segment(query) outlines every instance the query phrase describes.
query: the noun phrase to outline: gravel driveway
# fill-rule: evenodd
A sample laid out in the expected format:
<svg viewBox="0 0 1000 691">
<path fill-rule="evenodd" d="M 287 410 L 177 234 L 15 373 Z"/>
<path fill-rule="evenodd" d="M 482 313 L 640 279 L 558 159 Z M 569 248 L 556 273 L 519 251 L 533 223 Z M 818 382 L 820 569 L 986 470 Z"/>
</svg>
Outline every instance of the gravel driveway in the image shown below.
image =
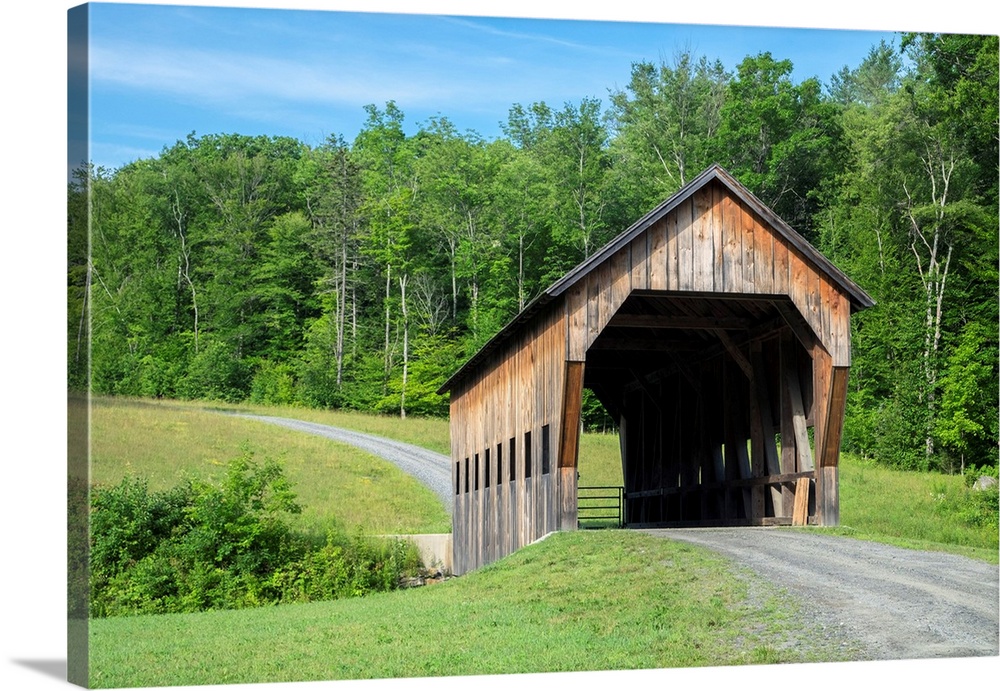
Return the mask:
<svg viewBox="0 0 1000 691">
<path fill-rule="evenodd" d="M 719 552 L 798 600 L 803 613 L 828 640 L 858 645 L 860 658 L 873 660 L 987 656 L 1000 654 L 1000 571 L 997 566 L 954 555 L 904 549 L 868 541 L 781 528 L 704 528 L 642 531 L 652 535 L 697 544 Z M 413 445 L 347 429 L 280 417 L 240 414 L 238 415 L 347 443 L 389 461 L 428 486 L 441 499 L 450 515 L 453 510 L 450 458 Z"/>
<path fill-rule="evenodd" d="M 233 413 L 238 416 L 262 421 L 349 444 L 388 461 L 392 463 L 430 488 L 441 499 L 450 517 L 453 511 L 453 499 L 450 457 L 416 446 L 364 433 L 322 424 L 278 417 L 239 413 Z"/>
<path fill-rule="evenodd" d="M 819 624 L 828 637 L 860 642 L 863 659 L 879 660 L 948 657 L 997 656 L 1000 651 L 1000 589 L 997 566 L 955 555 L 904 549 L 868 541 L 780 528 L 706 528 L 698 529 L 645 530 L 652 535 L 697 544 L 719 552 L 799 599 L 805 616 Z"/>
</svg>

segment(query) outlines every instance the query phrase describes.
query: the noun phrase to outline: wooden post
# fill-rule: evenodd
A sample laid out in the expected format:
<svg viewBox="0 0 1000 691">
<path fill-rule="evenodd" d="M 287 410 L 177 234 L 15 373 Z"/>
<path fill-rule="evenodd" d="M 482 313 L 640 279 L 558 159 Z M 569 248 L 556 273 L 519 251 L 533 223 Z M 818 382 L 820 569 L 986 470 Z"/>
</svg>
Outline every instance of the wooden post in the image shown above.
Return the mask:
<svg viewBox="0 0 1000 691">
<path fill-rule="evenodd" d="M 796 483 L 794 494 L 794 505 L 792 515 L 792 526 L 803 526 L 807 525 L 808 519 L 808 513 L 810 482 L 809 478 L 799 478 Z"/>
<path fill-rule="evenodd" d="M 558 470 L 558 495 L 560 499 L 558 526 L 560 530 L 576 530 L 578 523 L 578 485 L 577 474 L 584 371 L 584 362 L 570 361 L 565 364 L 565 377 L 562 406 L 561 437 L 559 445 Z"/>
<path fill-rule="evenodd" d="M 829 378 L 829 386 L 821 408 L 817 411 L 817 418 L 822 420 L 821 434 L 817 436 L 817 448 L 818 466 L 816 474 L 816 509 L 817 523 L 826 526 L 839 526 L 839 453 L 842 435 L 846 398 L 848 371 L 846 367 L 829 367 L 825 378 Z"/>
</svg>

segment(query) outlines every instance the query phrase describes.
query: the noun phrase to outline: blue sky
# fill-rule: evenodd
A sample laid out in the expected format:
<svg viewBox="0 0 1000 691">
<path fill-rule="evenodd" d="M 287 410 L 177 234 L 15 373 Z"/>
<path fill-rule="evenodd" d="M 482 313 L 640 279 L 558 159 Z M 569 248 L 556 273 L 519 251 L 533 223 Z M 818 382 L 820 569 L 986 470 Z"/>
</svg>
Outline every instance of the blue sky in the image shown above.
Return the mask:
<svg viewBox="0 0 1000 691">
<path fill-rule="evenodd" d="M 626 87 L 633 62 L 669 60 L 681 49 L 721 61 L 731 71 L 744 57 L 766 51 L 793 62 L 795 81 L 815 76 L 825 84 L 842 65 L 856 66 L 880 39 L 899 42 L 893 31 L 774 28 L 610 20 L 552 19 L 191 6 L 100 4 L 91 5 L 90 44 L 91 106 L 91 161 L 110 169 L 137 158 L 151 156 L 191 132 L 287 135 L 315 145 L 333 133 L 352 140 L 365 122 L 364 106 L 394 100 L 403 111 L 411 132 L 430 117 L 444 115 L 462 131 L 471 129 L 488 138 L 496 137 L 511 105 L 543 100 L 554 106 L 594 96 L 607 104 L 609 90 Z"/>
</svg>

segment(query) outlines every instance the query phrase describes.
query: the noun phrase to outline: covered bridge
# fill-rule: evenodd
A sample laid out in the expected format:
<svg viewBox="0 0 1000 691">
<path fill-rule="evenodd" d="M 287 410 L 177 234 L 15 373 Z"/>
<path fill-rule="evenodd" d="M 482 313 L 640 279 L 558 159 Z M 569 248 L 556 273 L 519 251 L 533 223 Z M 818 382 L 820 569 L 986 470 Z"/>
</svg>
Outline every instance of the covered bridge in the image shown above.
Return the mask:
<svg viewBox="0 0 1000 691">
<path fill-rule="evenodd" d="M 450 420 L 454 489 L 453 540 L 455 573 L 463 573 L 496 560 L 550 532 L 577 528 L 577 465 L 583 388 L 589 387 L 619 424 L 625 497 L 625 523 L 630 526 L 687 526 L 801 524 L 835 525 L 839 522 L 838 462 L 850 360 L 850 315 L 873 304 L 870 297 L 721 167 L 712 166 L 538 296 L 441 387 L 451 393 Z"/>
</svg>

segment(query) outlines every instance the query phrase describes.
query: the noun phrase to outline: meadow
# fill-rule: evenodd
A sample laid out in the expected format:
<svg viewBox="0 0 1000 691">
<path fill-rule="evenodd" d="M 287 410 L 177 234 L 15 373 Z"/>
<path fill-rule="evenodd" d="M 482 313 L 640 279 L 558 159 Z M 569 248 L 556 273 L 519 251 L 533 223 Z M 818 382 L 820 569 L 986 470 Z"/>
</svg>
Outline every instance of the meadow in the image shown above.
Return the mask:
<svg viewBox="0 0 1000 691">
<path fill-rule="evenodd" d="M 733 570 L 725 560 L 699 548 L 626 531 L 582 531 L 553 535 L 477 572 L 432 586 L 331 602 L 195 614 L 124 617 L 91 621 L 90 636 L 92 683 L 95 687 L 146 686 L 384 678 L 689 667 L 853 659 L 854 652 L 804 626 L 778 591 Z"/>
<path fill-rule="evenodd" d="M 195 613 L 115 617 L 90 621 L 91 685 L 100 688 L 568 671 L 612 670 L 847 660 L 858 660 L 858 650 L 811 631 L 781 591 L 703 549 L 619 529 L 554 534 L 478 571 L 431 586 L 334 601 Z M 369 531 L 432 532 L 450 530 L 446 515 L 434 496 L 386 463 L 344 445 L 184 403 L 95 398 L 92 419 L 94 442 L 92 480 L 112 485 L 127 474 L 146 476 L 151 488 L 167 488 L 189 474 L 211 476 L 244 448 L 282 461 L 303 505 L 302 525 L 317 527 L 328 521 Z M 841 527 L 822 530 L 916 548 L 946 550 L 997 564 L 997 529 L 968 521 L 969 490 L 961 476 L 894 471 L 846 454 L 841 465 Z M 241 411 L 293 417 L 380 434 L 439 450 L 447 448 L 447 422 L 429 419 L 398 419 L 326 411 L 238 406 Z M 621 483 L 615 434 L 583 434 L 580 457 L 581 485 Z"/>
</svg>

